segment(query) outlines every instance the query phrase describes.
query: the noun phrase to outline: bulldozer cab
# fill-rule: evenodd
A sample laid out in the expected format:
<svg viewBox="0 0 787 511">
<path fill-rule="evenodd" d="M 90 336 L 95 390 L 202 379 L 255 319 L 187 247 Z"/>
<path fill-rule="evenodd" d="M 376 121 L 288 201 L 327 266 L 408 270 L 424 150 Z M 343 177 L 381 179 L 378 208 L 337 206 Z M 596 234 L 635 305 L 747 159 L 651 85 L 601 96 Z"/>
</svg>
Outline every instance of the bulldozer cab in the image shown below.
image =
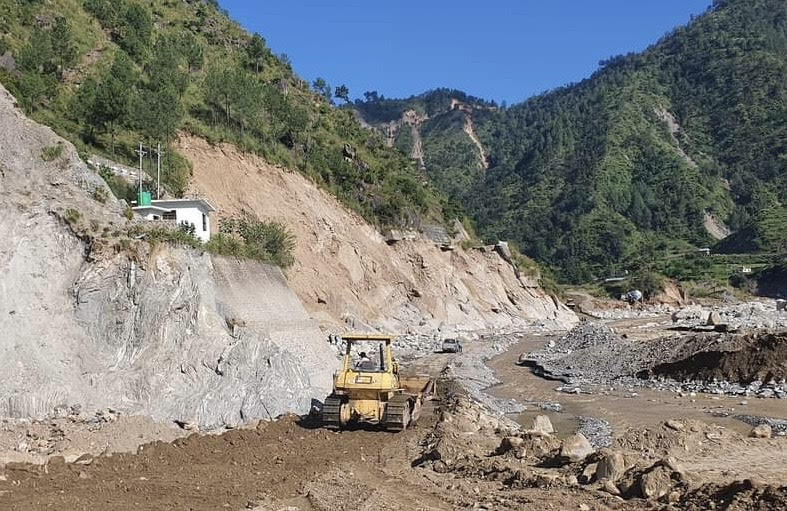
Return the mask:
<svg viewBox="0 0 787 511">
<path fill-rule="evenodd" d="M 394 337 L 386 335 L 358 334 L 350 334 L 342 337 L 346 344 L 343 365 L 344 371 L 351 371 L 361 373 L 398 373 L 398 366 L 392 354 L 392 344 Z"/>
</svg>

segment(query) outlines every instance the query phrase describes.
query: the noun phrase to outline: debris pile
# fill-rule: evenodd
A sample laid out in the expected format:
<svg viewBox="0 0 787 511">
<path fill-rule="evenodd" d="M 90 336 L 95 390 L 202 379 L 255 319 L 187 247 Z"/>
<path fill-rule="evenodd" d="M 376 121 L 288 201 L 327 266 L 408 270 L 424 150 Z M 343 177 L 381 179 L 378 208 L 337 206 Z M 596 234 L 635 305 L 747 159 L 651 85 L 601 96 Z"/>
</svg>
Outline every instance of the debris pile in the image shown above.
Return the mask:
<svg viewBox="0 0 787 511">
<path fill-rule="evenodd" d="M 650 361 L 656 357 L 656 353 L 647 353 L 664 347 L 653 344 L 636 346 L 615 333 L 612 329 L 599 323 L 587 321 L 581 323 L 560 338 L 549 342 L 543 350 L 524 354 L 520 358 L 519 364 L 533 368 L 534 372 L 544 377 L 575 385 L 600 385 L 628 377 L 634 379 L 637 373 L 650 366 Z"/>
<path fill-rule="evenodd" d="M 674 329 L 703 329 L 703 327 L 714 327 L 718 325 L 725 325 L 728 330 L 733 331 L 744 329 L 772 329 L 787 328 L 787 315 L 779 311 L 777 302 L 768 301 L 755 301 L 723 306 L 711 309 L 697 305 L 688 306 L 673 312 L 671 317 Z"/>
<path fill-rule="evenodd" d="M 583 322 L 557 340 L 552 340 L 541 350 L 520 355 L 519 363 L 532 369 L 534 373 L 546 378 L 564 382 L 557 390 L 567 393 L 589 392 L 591 387 L 614 385 L 618 387 L 644 387 L 681 393 L 700 392 L 721 395 L 753 396 L 765 398 L 787 398 L 787 333 L 762 332 L 749 334 L 705 333 L 688 336 L 671 336 L 646 341 L 623 338 L 606 326 L 591 322 Z"/>
<path fill-rule="evenodd" d="M 453 395 L 444 400 L 437 423 L 421 442 L 421 454 L 412 465 L 449 477 L 453 488 L 463 488 L 464 481 L 477 487 L 481 481 L 493 483 L 510 492 L 528 489 L 558 490 L 571 488 L 590 498 L 640 499 L 664 505 L 672 505 L 671 509 L 692 509 L 699 496 L 708 491 L 707 469 L 696 472 L 695 456 L 711 448 L 725 450 L 749 441 L 731 430 L 697 421 L 668 420 L 653 429 L 631 429 L 607 448 L 596 448 L 583 434 L 578 433 L 561 440 L 553 435 L 551 423 L 546 416 L 536 416 L 532 429 L 524 429 L 499 422 L 478 404 L 459 395 Z M 746 502 L 758 505 L 771 494 L 781 494 L 783 489 L 763 486 L 759 492 L 747 493 Z M 721 481 L 715 479 L 716 489 L 726 488 Z M 753 507 L 733 506 L 729 509 L 749 509 Z"/>
</svg>

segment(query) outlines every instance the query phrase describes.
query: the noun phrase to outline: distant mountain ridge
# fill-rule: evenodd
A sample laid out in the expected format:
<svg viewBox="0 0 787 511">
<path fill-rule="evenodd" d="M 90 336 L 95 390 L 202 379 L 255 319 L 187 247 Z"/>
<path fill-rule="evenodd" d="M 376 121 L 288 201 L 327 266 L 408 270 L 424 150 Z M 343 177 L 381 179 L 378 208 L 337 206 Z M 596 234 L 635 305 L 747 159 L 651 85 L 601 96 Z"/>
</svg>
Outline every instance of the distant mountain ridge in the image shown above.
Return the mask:
<svg viewBox="0 0 787 511">
<path fill-rule="evenodd" d="M 730 230 L 758 234 L 757 240 L 738 240 L 733 246 L 754 250 L 787 251 L 787 220 L 782 213 L 787 199 L 787 5 L 779 0 L 717 0 L 708 11 L 685 27 L 677 28 L 644 52 L 609 58 L 592 77 L 507 108 L 443 88 L 404 100 L 362 101 L 353 106 L 367 122 L 378 127 L 408 109 L 427 112 L 430 119 L 420 123 L 424 166 L 433 181 L 472 218 L 485 239 L 513 239 L 525 253 L 554 268 L 565 281 L 585 281 L 624 269 L 641 267 L 657 254 L 689 245 L 709 246 Z M 472 121 L 473 133 L 486 154 L 488 169 L 479 164 L 478 147 L 465 130 L 465 115 Z M 450 108 L 451 98 L 479 107 L 460 111 Z M 409 142 L 406 134 L 397 137 L 396 145 L 406 149 Z"/>
</svg>

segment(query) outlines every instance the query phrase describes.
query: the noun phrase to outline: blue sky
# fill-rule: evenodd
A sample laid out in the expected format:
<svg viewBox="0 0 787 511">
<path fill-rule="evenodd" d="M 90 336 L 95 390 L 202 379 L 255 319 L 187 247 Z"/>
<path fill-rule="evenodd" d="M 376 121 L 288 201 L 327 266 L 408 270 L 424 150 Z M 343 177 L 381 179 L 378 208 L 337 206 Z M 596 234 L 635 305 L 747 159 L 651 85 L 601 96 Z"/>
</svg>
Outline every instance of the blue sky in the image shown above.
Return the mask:
<svg viewBox="0 0 787 511">
<path fill-rule="evenodd" d="M 404 97 L 438 87 L 452 87 L 480 97 L 513 103 L 548 89 L 583 79 L 596 69 L 599 61 L 613 55 L 642 50 L 674 27 L 689 22 L 691 15 L 702 14 L 711 0 L 506 0 L 471 1 L 463 0 L 344 0 L 340 1 L 300 0 L 220 0 L 220 5 L 248 30 L 261 33 L 275 53 L 288 53 L 297 74 L 310 81 L 319 76 L 333 86 L 346 83 L 352 97 L 360 97 L 365 90 L 377 90 L 387 97 Z"/>
</svg>

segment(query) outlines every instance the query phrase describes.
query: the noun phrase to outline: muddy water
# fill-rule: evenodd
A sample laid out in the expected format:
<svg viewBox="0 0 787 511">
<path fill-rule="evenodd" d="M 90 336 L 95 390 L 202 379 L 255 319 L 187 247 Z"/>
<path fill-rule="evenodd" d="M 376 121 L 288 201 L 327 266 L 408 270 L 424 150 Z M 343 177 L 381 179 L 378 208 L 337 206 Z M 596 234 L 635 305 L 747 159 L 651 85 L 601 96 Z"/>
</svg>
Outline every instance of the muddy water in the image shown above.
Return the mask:
<svg viewBox="0 0 787 511">
<path fill-rule="evenodd" d="M 525 427 L 531 427 L 533 418 L 540 414 L 548 415 L 560 437 L 572 434 L 579 424 L 578 417 L 583 416 L 600 418 L 610 422 L 614 437 L 620 436 L 628 427 L 639 428 L 655 425 L 668 419 L 695 419 L 718 424 L 747 434 L 752 427 L 731 417 L 715 417 L 713 413 L 745 414 L 787 419 L 787 399 L 764 399 L 700 394 L 682 397 L 674 393 L 641 388 L 607 387 L 593 389 L 592 394 L 566 394 L 554 390 L 562 383 L 543 379 L 535 375 L 527 368 L 515 365 L 520 353 L 541 349 L 550 338 L 533 336 L 525 339 L 504 353 L 487 362 L 501 383 L 487 390 L 489 394 L 499 398 L 514 399 L 528 407 L 526 412 L 511 417 Z M 543 411 L 536 405 L 541 402 L 556 402 L 562 405 L 562 412 Z"/>
</svg>

